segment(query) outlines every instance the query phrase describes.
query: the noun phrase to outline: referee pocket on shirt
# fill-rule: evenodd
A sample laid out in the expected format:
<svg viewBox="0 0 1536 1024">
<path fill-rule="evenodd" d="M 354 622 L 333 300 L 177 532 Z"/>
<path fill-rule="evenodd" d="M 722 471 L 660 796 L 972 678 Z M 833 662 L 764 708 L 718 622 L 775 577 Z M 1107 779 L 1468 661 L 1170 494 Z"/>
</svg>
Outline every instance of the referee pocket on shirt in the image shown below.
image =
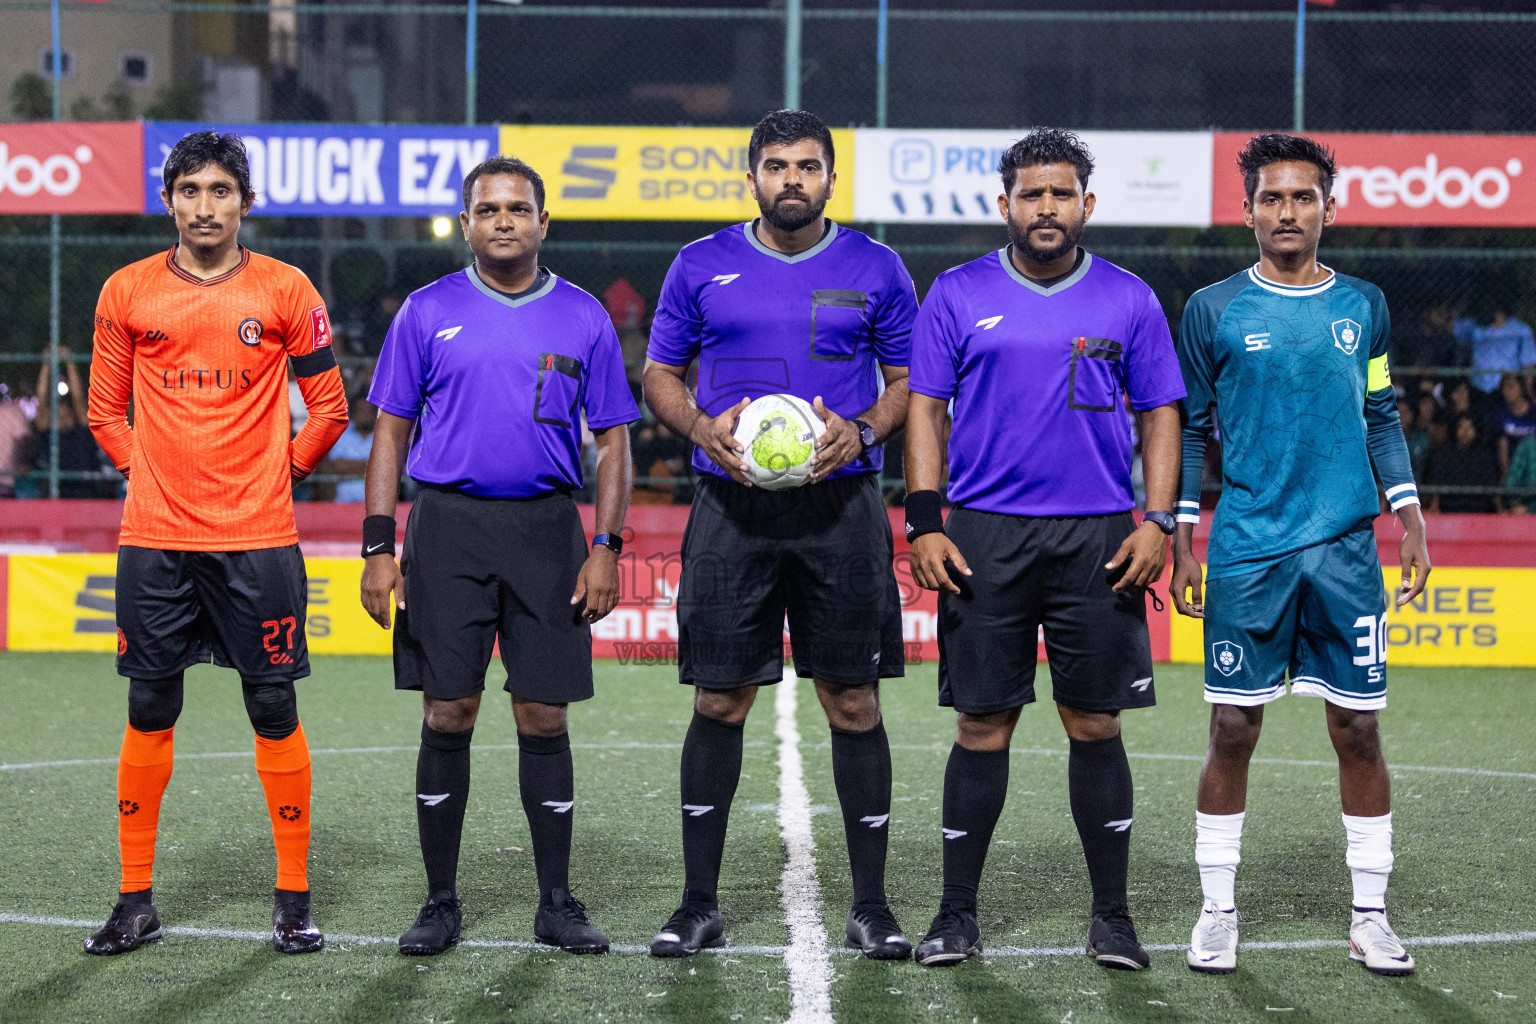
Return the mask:
<svg viewBox="0 0 1536 1024">
<path fill-rule="evenodd" d="M 1078 337 L 1071 340 L 1069 383 L 1069 408 L 1078 411 L 1108 412 L 1117 409 L 1119 364 L 1122 351 L 1121 343 L 1107 339 L 1087 337 Z"/>
<path fill-rule="evenodd" d="M 576 407 L 579 399 L 582 370 L 581 360 L 555 353 L 539 353 L 538 372 L 534 410 L 535 422 L 556 426 L 569 427 L 574 425 Z"/>
</svg>

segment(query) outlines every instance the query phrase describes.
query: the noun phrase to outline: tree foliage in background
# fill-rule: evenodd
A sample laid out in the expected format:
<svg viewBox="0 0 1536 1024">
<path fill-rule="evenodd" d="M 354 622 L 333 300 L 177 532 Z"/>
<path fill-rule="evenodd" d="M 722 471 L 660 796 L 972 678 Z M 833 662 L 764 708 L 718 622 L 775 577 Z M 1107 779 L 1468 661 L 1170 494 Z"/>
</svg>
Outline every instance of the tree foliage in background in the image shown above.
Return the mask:
<svg viewBox="0 0 1536 1024">
<path fill-rule="evenodd" d="M 10 94 L 12 115 L 18 121 L 44 120 L 51 118 L 51 95 L 48 81 L 33 72 L 26 72 L 17 76 L 12 85 Z"/>
</svg>

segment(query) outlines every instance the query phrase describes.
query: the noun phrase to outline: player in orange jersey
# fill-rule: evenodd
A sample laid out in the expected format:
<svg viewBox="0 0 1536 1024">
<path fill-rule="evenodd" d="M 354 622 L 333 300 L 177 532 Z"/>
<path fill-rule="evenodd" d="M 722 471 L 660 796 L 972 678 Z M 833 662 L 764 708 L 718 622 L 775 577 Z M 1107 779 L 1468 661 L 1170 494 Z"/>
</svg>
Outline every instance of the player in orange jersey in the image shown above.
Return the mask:
<svg viewBox="0 0 1536 1024">
<path fill-rule="evenodd" d="M 129 678 L 129 713 L 118 766 L 118 806 L 122 880 L 117 904 L 105 925 L 84 942 L 87 954 L 124 953 L 163 935 L 151 887 L 159 804 L 172 770 L 174 726 L 182 706 L 184 669 L 206 661 L 239 670 L 278 856 L 272 943 L 280 953 L 304 953 L 323 949 L 323 937 L 312 921 L 306 869 L 310 830 L 310 756 L 297 712 L 293 681 L 309 674 L 305 629 L 307 583 L 293 515 L 291 485 L 312 472 L 347 426 L 344 388 L 331 347 L 331 330 L 322 299 L 302 271 L 239 246 L 236 234 L 255 197 L 241 139 L 204 130 L 182 137 L 165 162 L 162 198 L 180 236 L 173 250 L 126 266 L 107 281 L 98 302 L 89 394 L 89 424 L 99 444 L 129 481 L 121 532 L 117 575 L 118 673 Z M 310 416 L 291 441 L 286 369 L 294 369 Z"/>
</svg>

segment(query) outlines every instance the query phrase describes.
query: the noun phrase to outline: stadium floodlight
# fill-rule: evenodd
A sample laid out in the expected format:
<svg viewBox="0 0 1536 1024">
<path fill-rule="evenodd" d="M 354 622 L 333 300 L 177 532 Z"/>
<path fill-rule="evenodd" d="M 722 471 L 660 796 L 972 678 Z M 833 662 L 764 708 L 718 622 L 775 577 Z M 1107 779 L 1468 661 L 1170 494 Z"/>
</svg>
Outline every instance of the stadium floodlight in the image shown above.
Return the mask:
<svg viewBox="0 0 1536 1024">
<path fill-rule="evenodd" d="M 440 239 L 449 237 L 452 232 L 453 222 L 451 218 L 444 216 L 432 217 L 431 226 L 432 233 L 435 237 Z"/>
</svg>

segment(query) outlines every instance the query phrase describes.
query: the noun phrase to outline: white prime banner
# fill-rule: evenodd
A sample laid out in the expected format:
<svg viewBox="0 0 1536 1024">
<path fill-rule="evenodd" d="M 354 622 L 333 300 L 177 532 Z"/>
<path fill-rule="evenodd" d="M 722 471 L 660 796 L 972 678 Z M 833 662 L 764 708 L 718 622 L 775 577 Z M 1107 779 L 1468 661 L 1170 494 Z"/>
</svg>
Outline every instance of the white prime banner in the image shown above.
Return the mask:
<svg viewBox="0 0 1536 1024">
<path fill-rule="evenodd" d="M 928 130 L 862 129 L 855 132 L 854 193 L 856 221 L 931 223 L 999 223 L 996 201 L 1002 185 L 997 170 L 1002 153 L 1023 134 L 1023 130 Z M 1133 132 L 1087 131 L 1078 133 L 1093 155 L 1096 166 L 1089 185 L 1097 199 L 1093 224 L 1127 226 L 1209 226 L 1212 212 L 1213 134 L 1208 132 Z"/>
</svg>

